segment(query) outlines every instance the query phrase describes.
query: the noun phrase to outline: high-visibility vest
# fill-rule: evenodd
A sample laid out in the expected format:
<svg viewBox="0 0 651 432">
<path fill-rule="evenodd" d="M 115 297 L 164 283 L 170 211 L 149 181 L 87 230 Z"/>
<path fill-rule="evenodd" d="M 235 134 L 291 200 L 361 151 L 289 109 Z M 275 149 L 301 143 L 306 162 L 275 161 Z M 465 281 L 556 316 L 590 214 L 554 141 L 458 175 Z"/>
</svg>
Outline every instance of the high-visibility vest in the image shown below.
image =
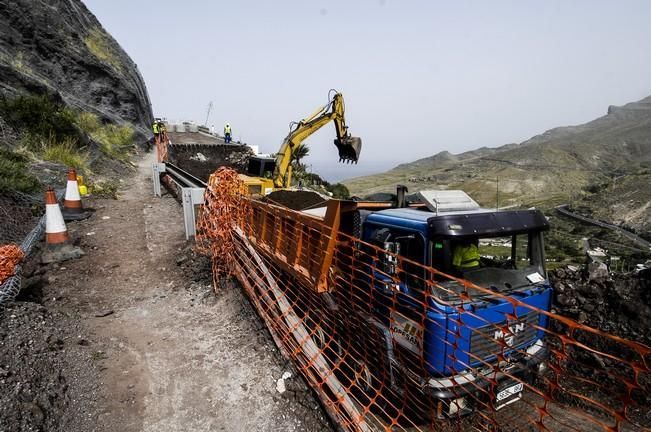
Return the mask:
<svg viewBox="0 0 651 432">
<path fill-rule="evenodd" d="M 469 245 L 459 245 L 455 247 L 453 254 L 453 260 L 452 264 L 456 267 L 464 269 L 478 267 L 480 263 L 480 256 L 478 248 L 474 243 Z"/>
<path fill-rule="evenodd" d="M 154 134 L 158 134 L 159 132 L 159 127 L 158 123 L 154 123 L 152 126 L 153 132 Z"/>
<path fill-rule="evenodd" d="M 227 134 L 231 134 L 231 127 L 228 125 L 224 127 L 224 133 Z"/>
</svg>

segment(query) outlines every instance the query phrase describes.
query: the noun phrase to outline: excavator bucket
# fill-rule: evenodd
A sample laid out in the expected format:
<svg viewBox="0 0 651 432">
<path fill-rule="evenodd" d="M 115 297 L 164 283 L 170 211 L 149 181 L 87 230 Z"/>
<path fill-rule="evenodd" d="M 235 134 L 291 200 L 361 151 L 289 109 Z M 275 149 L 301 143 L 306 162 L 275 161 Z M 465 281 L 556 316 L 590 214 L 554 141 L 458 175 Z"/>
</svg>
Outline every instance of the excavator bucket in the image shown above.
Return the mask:
<svg viewBox="0 0 651 432">
<path fill-rule="evenodd" d="M 340 159 L 339 162 L 352 162 L 357 163 L 359 156 L 361 152 L 362 143 L 361 138 L 357 137 L 349 137 L 351 136 L 340 139 L 335 139 L 334 143 L 338 149 Z"/>
</svg>

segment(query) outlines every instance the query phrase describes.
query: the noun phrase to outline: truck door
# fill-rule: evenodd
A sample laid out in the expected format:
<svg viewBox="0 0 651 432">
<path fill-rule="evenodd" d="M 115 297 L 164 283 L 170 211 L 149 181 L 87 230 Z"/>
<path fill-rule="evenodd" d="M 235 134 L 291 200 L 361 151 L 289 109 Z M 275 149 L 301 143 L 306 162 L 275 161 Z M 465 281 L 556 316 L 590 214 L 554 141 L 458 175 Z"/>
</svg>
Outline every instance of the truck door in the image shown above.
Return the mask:
<svg viewBox="0 0 651 432">
<path fill-rule="evenodd" d="M 409 356 L 409 362 L 414 361 L 422 355 L 423 322 L 425 311 L 423 290 L 425 286 L 425 269 L 422 265 L 426 258 L 426 242 L 423 236 L 419 232 L 395 229 L 391 229 L 384 240 L 384 248 L 387 252 L 381 258 L 381 262 L 377 265 L 373 275 L 374 283 L 377 293 L 374 309 L 376 316 L 390 329 L 394 342 L 396 355 L 403 363 Z"/>
</svg>

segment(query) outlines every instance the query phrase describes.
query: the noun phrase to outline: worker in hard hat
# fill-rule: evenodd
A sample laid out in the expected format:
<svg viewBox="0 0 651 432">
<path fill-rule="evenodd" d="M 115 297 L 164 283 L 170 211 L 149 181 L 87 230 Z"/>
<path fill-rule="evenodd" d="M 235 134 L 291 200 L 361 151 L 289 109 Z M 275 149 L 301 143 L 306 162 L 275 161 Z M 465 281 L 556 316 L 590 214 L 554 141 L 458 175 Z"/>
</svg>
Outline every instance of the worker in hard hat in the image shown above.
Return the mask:
<svg viewBox="0 0 651 432">
<path fill-rule="evenodd" d="M 155 140 L 157 140 L 159 139 L 160 129 L 159 120 L 157 119 L 153 122 L 152 128 Z"/>
<path fill-rule="evenodd" d="M 453 256 L 452 263 L 455 269 L 462 272 L 463 271 L 471 270 L 480 266 L 480 256 L 477 239 L 467 239 L 459 242 L 455 247 L 453 251 Z"/>
<path fill-rule="evenodd" d="M 231 141 L 231 127 L 229 123 L 226 123 L 224 127 L 224 139 L 225 143 L 230 143 Z"/>
</svg>

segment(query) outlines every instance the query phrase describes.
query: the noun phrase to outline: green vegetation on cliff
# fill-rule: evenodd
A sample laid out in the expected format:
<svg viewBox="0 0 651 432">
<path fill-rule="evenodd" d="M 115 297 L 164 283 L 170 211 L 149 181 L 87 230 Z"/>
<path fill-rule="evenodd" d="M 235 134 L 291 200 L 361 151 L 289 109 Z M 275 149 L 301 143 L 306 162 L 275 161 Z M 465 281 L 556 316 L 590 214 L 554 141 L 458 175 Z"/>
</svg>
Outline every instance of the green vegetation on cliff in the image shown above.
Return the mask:
<svg viewBox="0 0 651 432">
<path fill-rule="evenodd" d="M 80 113 L 76 120 L 77 125 L 84 131 L 89 134 L 92 139 L 99 143 L 103 152 L 109 156 L 125 161 L 128 160 L 129 152 L 133 147 L 134 141 L 134 131 L 130 126 L 126 125 L 119 126 L 112 124 L 103 125 L 95 115 L 91 113 Z"/>
<path fill-rule="evenodd" d="M 106 33 L 98 27 L 91 29 L 86 37 L 85 36 L 84 43 L 90 52 L 101 61 L 110 65 L 119 72 L 123 72 L 123 67 L 118 54 L 113 47 Z"/>
<path fill-rule="evenodd" d="M 29 141 L 52 137 L 56 141 L 60 141 L 70 137 L 76 137 L 78 133 L 75 123 L 76 115 L 74 111 L 44 95 L 42 96 L 21 96 L 13 98 L 0 97 L 0 114 L 10 125 L 24 133 L 24 140 Z"/>
<path fill-rule="evenodd" d="M 68 167 L 73 167 L 85 174 L 90 174 L 90 148 L 95 141 L 103 153 L 109 157 L 128 162 L 129 152 L 134 146 L 134 130 L 128 125 L 103 124 L 96 115 L 86 112 L 78 112 L 47 96 L 21 96 L 13 98 L 0 98 L 0 116 L 9 125 L 20 133 L 18 147 L 13 151 L 9 148 L 4 149 L 0 155 L 0 180 L 3 190 L 13 189 L 31 193 L 38 185 L 38 181 L 26 172 L 30 160 L 35 161 L 42 160 L 60 163 Z"/>
<path fill-rule="evenodd" d="M 41 187 L 39 181 L 34 177 L 28 173 L 27 169 L 29 158 L 6 149 L 0 148 L 0 193 L 5 193 L 14 190 L 25 193 L 33 193 L 38 191 Z"/>
</svg>

